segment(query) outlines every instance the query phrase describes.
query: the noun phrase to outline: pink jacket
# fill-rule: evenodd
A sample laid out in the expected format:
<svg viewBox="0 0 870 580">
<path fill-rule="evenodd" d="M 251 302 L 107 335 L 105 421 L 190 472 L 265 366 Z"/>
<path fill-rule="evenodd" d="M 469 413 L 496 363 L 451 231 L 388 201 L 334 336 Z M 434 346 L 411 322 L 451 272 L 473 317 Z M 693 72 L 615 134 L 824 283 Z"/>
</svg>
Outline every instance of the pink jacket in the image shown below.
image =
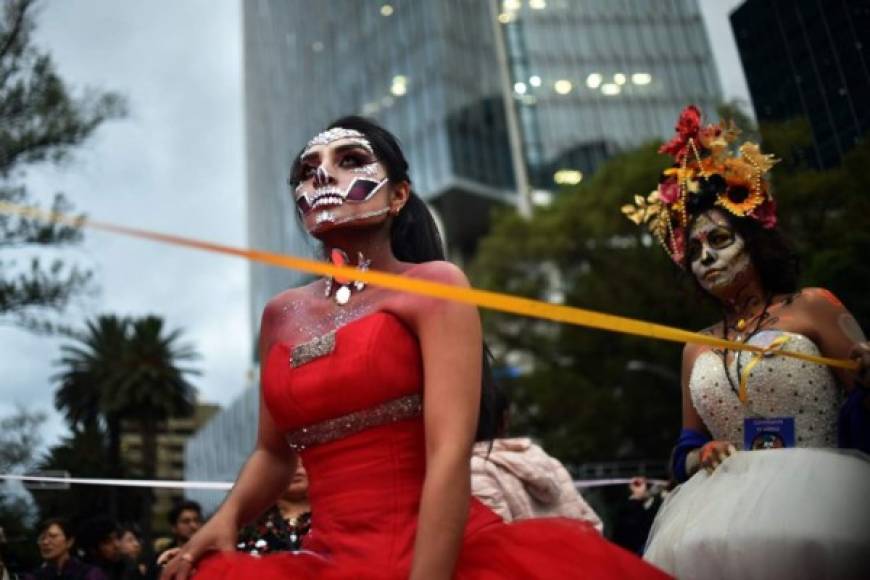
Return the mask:
<svg viewBox="0 0 870 580">
<path fill-rule="evenodd" d="M 564 517 L 583 520 L 593 525 L 600 533 L 603 529 L 603 524 L 598 516 L 578 493 L 568 472 L 558 460 L 550 456 L 528 438 L 494 439 L 491 451 L 489 441 L 475 444 L 471 460 L 471 487 L 474 496 L 501 516 L 506 521 L 537 517 Z"/>
</svg>

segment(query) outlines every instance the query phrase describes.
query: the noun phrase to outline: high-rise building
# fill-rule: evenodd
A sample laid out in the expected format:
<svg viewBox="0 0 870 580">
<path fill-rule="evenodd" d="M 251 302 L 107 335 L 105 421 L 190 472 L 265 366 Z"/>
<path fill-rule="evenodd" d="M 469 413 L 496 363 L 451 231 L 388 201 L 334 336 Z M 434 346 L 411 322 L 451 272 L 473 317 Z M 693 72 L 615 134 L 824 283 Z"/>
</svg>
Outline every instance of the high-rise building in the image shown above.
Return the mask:
<svg viewBox="0 0 870 580">
<path fill-rule="evenodd" d="M 183 418 L 171 418 L 158 424 L 156 455 L 157 460 L 155 477 L 159 479 L 172 480 L 181 480 L 185 474 L 185 445 L 188 439 L 221 410 L 218 405 L 203 403 L 196 403 L 192 416 Z M 143 456 L 142 439 L 138 423 L 134 421 L 126 421 L 122 423 L 121 448 L 124 460 L 135 476 L 143 476 Z M 154 492 L 154 502 L 151 509 L 152 529 L 156 534 L 168 534 L 170 530 L 166 517 L 175 502 L 181 499 L 183 494 L 178 490 L 157 488 Z"/>
<path fill-rule="evenodd" d="M 757 117 L 760 122 L 783 122 L 798 119 L 806 120 L 812 133 L 811 163 L 820 169 L 837 165 L 848 150 L 870 132 L 870 3 L 866 0 L 749 0 L 731 14 L 731 21 Z"/>
<path fill-rule="evenodd" d="M 184 457 L 184 479 L 187 481 L 234 482 L 241 467 L 254 448 L 258 420 L 259 392 L 254 388 L 246 388 L 236 399 L 185 442 Z M 226 492 L 207 490 L 187 490 L 184 496 L 200 503 L 206 515 L 213 513 L 224 499 Z"/>
<path fill-rule="evenodd" d="M 243 3 L 249 236 L 252 247 L 304 255 L 314 247 L 299 233 L 286 180 L 291 160 L 311 136 L 342 115 L 361 114 L 373 117 L 399 136 L 408 158 L 415 190 L 437 210 L 453 258 L 468 258 L 487 226 L 490 206 L 517 202 L 505 101 L 517 110 L 525 162 L 533 188 L 552 189 L 555 181 L 575 183 L 612 153 L 671 135 L 678 112 L 690 101 L 712 110 L 720 96 L 718 79 L 697 0 L 440 0 L 436 2 L 405 0 L 331 0 L 323 3 L 300 0 L 253 0 Z M 303 280 L 297 273 L 251 266 L 252 326 L 258 328 L 259 314 L 268 297 Z M 509 81 L 503 83 L 496 51 L 497 26 L 503 31 Z"/>
</svg>

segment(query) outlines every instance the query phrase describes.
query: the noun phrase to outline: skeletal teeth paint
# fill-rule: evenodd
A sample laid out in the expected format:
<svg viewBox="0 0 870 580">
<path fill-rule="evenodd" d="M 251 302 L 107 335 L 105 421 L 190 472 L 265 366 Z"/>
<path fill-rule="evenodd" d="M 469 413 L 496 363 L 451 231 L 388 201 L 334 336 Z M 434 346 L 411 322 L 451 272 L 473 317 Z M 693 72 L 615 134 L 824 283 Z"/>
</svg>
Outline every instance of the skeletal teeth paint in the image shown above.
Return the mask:
<svg viewBox="0 0 870 580">
<path fill-rule="evenodd" d="M 333 186 L 319 187 L 310 192 L 303 191 L 301 186 L 296 188 L 296 203 L 303 215 L 318 207 L 329 205 L 342 205 L 345 201 L 362 202 L 372 198 L 376 192 L 388 182 L 388 178 L 378 181 L 366 178 L 355 178 L 344 191 Z"/>
</svg>

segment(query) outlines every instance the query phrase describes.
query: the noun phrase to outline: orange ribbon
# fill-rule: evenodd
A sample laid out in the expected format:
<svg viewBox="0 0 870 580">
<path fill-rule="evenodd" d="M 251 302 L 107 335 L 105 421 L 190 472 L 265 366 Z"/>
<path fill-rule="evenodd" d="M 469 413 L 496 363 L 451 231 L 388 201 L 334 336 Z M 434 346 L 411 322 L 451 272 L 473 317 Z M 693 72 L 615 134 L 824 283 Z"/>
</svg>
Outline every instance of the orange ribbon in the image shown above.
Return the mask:
<svg viewBox="0 0 870 580">
<path fill-rule="evenodd" d="M 373 270 L 363 271 L 349 266 L 338 266 L 319 261 L 257 250 L 246 249 L 82 218 L 73 218 L 57 212 L 46 212 L 33 208 L 0 202 L 0 212 L 77 227 L 84 227 L 133 237 L 240 257 L 274 266 L 301 271 L 320 276 L 349 279 L 394 290 L 464 303 L 503 312 L 631 335 L 683 343 L 698 343 L 716 348 L 763 353 L 763 349 L 757 346 L 728 340 L 654 323 L 500 293 L 457 286 Z M 780 350 L 776 354 L 819 364 L 851 370 L 859 368 L 857 361 L 831 358 Z"/>
</svg>

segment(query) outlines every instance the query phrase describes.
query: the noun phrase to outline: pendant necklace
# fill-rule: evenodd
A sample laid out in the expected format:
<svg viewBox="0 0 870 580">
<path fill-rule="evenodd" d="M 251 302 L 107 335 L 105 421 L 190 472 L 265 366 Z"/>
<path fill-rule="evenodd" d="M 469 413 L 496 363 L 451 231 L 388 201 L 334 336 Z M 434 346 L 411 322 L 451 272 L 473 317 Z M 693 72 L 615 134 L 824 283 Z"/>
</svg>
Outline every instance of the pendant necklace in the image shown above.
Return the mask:
<svg viewBox="0 0 870 580">
<path fill-rule="evenodd" d="M 364 282 L 341 278 L 331 277 L 326 279 L 325 292 L 325 297 L 332 297 L 338 306 L 343 306 L 348 303 L 354 291 L 361 292 L 366 286 Z M 349 266 L 349 259 L 346 253 L 342 250 L 334 247 L 330 252 L 330 262 L 336 266 Z M 357 252 L 357 269 L 361 271 L 365 271 L 369 270 L 371 260 L 364 257 L 361 252 Z"/>
<path fill-rule="evenodd" d="M 772 303 L 773 295 L 768 294 L 763 307 L 756 320 L 753 330 L 746 335 L 740 334 L 735 337 L 736 342 L 746 343 L 759 332 L 761 326 L 768 316 L 768 310 Z M 722 354 L 722 358 L 723 368 L 731 390 L 738 395 L 738 390 L 730 374 L 727 361 L 729 349 L 725 348 Z M 735 351 L 736 365 L 736 374 L 738 381 L 741 374 L 741 360 L 740 358 L 741 350 Z M 747 325 L 747 318 L 741 318 L 733 328 L 739 332 L 745 331 Z M 727 339 L 728 330 L 727 317 L 723 314 L 723 337 Z M 749 317 L 749 321 L 756 317 Z"/>
</svg>

